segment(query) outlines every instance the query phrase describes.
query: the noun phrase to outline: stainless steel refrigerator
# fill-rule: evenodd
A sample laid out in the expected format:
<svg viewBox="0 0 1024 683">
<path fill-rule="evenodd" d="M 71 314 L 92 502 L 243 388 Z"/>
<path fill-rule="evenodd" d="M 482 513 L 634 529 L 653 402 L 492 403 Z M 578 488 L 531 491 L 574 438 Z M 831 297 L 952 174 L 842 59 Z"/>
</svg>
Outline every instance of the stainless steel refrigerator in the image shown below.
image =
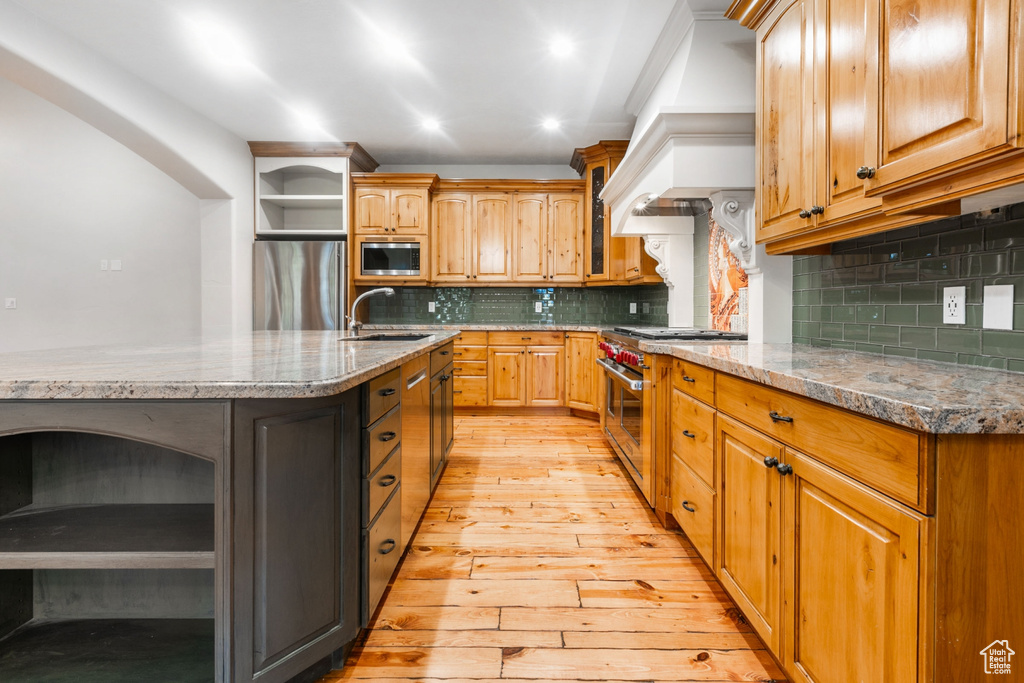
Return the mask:
<svg viewBox="0 0 1024 683">
<path fill-rule="evenodd" d="M 320 241 L 257 241 L 254 245 L 253 291 L 254 295 L 254 330 L 339 330 L 344 328 L 346 251 L 344 242 Z"/>
</svg>

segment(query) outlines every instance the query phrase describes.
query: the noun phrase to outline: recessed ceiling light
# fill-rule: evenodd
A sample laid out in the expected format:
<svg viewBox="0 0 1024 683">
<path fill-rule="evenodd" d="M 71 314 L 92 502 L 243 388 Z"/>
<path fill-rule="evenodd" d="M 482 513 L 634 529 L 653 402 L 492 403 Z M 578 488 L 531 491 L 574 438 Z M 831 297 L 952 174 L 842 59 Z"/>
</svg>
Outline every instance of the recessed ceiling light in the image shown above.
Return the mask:
<svg viewBox="0 0 1024 683">
<path fill-rule="evenodd" d="M 550 50 L 553 55 L 557 57 L 566 57 L 572 54 L 575 49 L 573 42 L 567 37 L 563 35 L 558 35 L 553 37 L 550 44 Z"/>
<path fill-rule="evenodd" d="M 438 131 L 440 128 L 440 123 L 435 119 L 431 118 L 427 118 L 422 121 L 423 128 L 429 131 Z"/>
<path fill-rule="evenodd" d="M 559 121 L 553 118 L 546 118 L 542 123 L 543 129 L 550 131 L 554 131 L 559 129 L 560 125 Z"/>
</svg>

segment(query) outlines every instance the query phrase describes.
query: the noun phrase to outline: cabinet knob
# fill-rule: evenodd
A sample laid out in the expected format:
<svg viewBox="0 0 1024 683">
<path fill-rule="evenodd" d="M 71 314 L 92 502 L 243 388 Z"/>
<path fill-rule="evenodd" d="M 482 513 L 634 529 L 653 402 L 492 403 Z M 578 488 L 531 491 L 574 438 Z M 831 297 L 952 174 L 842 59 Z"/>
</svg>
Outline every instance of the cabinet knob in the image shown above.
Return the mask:
<svg viewBox="0 0 1024 683">
<path fill-rule="evenodd" d="M 778 459 L 774 457 L 769 456 L 764 458 L 763 462 L 766 467 L 770 469 L 778 465 Z"/>
<path fill-rule="evenodd" d="M 470 275 L 466 275 L 466 278 L 469 279 L 472 277 Z"/>
<path fill-rule="evenodd" d="M 875 168 L 871 167 L 863 166 L 857 170 L 856 174 L 858 178 L 863 180 L 866 179 L 873 178 L 875 174 Z"/>
<path fill-rule="evenodd" d="M 681 506 L 687 511 L 693 513 L 696 511 L 694 507 L 690 506 L 688 500 L 684 500 L 683 502 L 682 500 Z"/>
<path fill-rule="evenodd" d="M 814 215 L 819 215 L 823 213 L 824 211 L 824 207 L 819 205 L 815 205 L 817 206 L 812 206 L 810 213 Z"/>
<path fill-rule="evenodd" d="M 784 476 L 789 475 L 793 473 L 793 469 L 791 465 L 786 463 L 779 463 L 776 468 L 780 475 Z"/>
<path fill-rule="evenodd" d="M 683 430 L 682 434 L 686 437 L 688 438 L 695 439 L 696 435 L 695 434 L 687 430 Z"/>
<path fill-rule="evenodd" d="M 774 423 L 780 422 L 789 423 L 793 423 L 793 418 L 789 416 L 784 416 L 779 414 L 775 411 L 770 411 L 769 416 Z"/>
<path fill-rule="evenodd" d="M 801 210 L 799 213 L 799 217 L 805 219 L 810 218 L 811 214 L 809 211 L 805 210 Z"/>
</svg>

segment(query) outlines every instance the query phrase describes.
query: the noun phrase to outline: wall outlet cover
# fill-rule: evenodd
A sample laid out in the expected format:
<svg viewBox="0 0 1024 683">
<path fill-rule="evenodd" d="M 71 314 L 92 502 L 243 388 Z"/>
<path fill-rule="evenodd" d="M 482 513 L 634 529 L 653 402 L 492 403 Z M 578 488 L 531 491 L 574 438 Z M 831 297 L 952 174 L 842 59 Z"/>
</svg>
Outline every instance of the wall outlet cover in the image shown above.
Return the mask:
<svg viewBox="0 0 1024 683">
<path fill-rule="evenodd" d="M 436 309 L 436 305 L 435 302 L 431 301 L 432 302 L 428 302 L 428 312 L 433 313 L 434 313 Z"/>
<path fill-rule="evenodd" d="M 16 298 L 5 298 L 5 309 L 16 309 L 17 305 L 16 302 Z"/>
<path fill-rule="evenodd" d="M 536 313 L 541 313 L 543 310 L 543 303 L 539 301 L 537 301 L 534 305 L 534 309 Z"/>
<path fill-rule="evenodd" d="M 984 289 L 983 310 L 983 327 L 990 329 L 1013 330 L 1013 285 L 986 285 Z"/>
<path fill-rule="evenodd" d="M 966 287 L 962 286 L 948 287 L 943 288 L 943 324 L 966 324 L 966 311 L 965 307 L 966 291 Z"/>
<path fill-rule="evenodd" d="M 632 301 L 629 305 L 629 313 L 632 314 L 636 314 L 637 312 L 637 303 L 633 302 Z"/>
</svg>

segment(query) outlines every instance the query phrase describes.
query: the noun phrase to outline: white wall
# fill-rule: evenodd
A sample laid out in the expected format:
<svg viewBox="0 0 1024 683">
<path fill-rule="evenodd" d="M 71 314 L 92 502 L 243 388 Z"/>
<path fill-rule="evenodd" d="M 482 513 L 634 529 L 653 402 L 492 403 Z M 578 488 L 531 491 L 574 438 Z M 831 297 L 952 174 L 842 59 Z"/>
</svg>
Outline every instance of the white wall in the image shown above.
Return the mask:
<svg viewBox="0 0 1024 683">
<path fill-rule="evenodd" d="M 396 164 L 380 166 L 376 172 L 435 173 L 443 179 L 577 179 L 581 177 L 570 167 L 568 157 L 564 166 L 558 165 L 406 165 Z"/>
<path fill-rule="evenodd" d="M 200 200 L 152 164 L 83 121 L 12 82 L 0 78 L 0 235 L 0 298 L 16 297 L 16 310 L 0 309 L 0 352 L 100 343 L 148 342 L 199 334 L 201 330 Z M 100 271 L 100 259 L 121 259 L 123 271 Z"/>
</svg>

